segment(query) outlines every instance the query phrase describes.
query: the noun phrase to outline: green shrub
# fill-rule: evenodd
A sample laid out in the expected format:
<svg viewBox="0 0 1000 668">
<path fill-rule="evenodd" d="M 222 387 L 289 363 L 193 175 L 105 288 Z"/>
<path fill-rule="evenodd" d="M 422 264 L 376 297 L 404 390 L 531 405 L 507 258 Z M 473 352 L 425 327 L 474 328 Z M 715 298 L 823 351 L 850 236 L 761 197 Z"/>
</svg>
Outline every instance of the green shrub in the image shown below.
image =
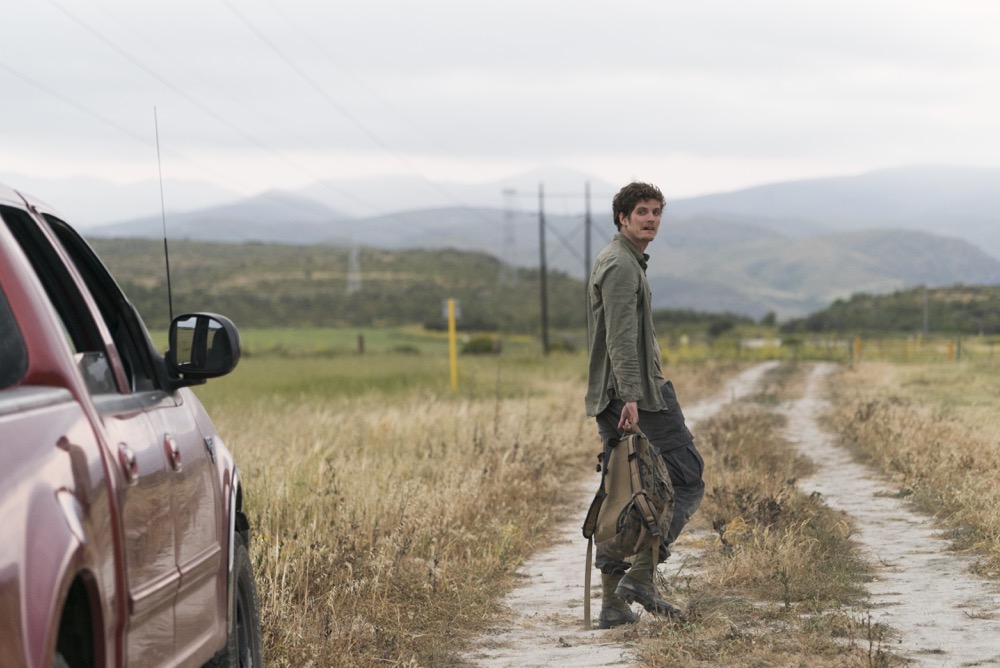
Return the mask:
<svg viewBox="0 0 1000 668">
<path fill-rule="evenodd" d="M 499 354 L 501 350 L 501 343 L 499 339 L 495 339 L 489 336 L 481 335 L 471 337 L 463 343 L 461 350 L 462 354 L 471 354 L 475 355 L 490 354 Z"/>
</svg>

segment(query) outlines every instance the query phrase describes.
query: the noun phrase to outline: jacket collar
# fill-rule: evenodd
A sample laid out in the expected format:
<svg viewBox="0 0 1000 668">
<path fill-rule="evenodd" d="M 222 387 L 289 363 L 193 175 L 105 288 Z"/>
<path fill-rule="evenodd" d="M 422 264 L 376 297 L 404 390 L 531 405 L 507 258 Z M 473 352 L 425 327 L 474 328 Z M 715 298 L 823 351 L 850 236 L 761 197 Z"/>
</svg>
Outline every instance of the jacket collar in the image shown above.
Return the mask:
<svg viewBox="0 0 1000 668">
<path fill-rule="evenodd" d="M 625 237 L 620 233 L 616 233 L 612 241 L 618 243 L 622 246 L 628 249 L 640 265 L 644 271 L 646 270 L 649 257 L 649 255 L 641 251 Z"/>
</svg>

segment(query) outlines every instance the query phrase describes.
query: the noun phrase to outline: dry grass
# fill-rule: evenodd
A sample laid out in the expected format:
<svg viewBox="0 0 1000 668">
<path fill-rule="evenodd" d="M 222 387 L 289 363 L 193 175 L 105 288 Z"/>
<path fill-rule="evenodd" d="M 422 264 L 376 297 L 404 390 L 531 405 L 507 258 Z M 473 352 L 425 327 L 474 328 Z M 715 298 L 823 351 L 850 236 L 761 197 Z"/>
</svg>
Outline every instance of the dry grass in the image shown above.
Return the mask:
<svg viewBox="0 0 1000 668">
<path fill-rule="evenodd" d="M 209 385 L 199 391 L 238 460 L 246 486 L 268 666 L 454 666 L 469 637 L 500 617 L 499 598 L 509 589 L 513 572 L 526 556 L 545 546 L 548 529 L 565 508 L 568 485 L 592 475 L 592 458 L 598 446 L 595 426 L 583 416 L 584 360 L 576 355 L 503 361 L 502 373 L 495 360 L 462 360 L 463 390 L 454 395 L 445 388 L 447 373 L 439 381 L 409 380 L 408 364 L 424 369 L 431 361 L 398 354 L 366 359 L 317 359 L 305 370 L 302 360 L 248 359 L 234 376 Z M 716 389 L 738 367 L 707 364 L 680 368 L 672 375 L 684 401 L 693 401 Z M 359 364 L 370 389 L 359 392 Z"/>
<path fill-rule="evenodd" d="M 227 417 L 220 428 L 241 444 L 241 465 L 249 485 L 264 618 L 268 620 L 268 660 L 273 665 L 303 666 L 311 659 L 317 666 L 405 664 L 412 659 L 423 665 L 447 664 L 459 643 L 491 609 L 487 604 L 503 591 L 505 577 L 536 544 L 555 509 L 539 502 L 540 498 L 558 499 L 565 470 L 583 470 L 588 462 L 586 425 L 576 407 L 558 399 L 550 397 L 503 401 L 499 411 L 492 403 L 419 396 L 387 405 L 377 395 L 295 407 L 276 413 L 267 405 L 247 406 L 247 415 Z M 250 418 L 266 414 L 264 423 Z"/>
<path fill-rule="evenodd" d="M 781 435 L 782 419 L 767 408 L 799 385 L 802 375 L 795 366 L 784 366 L 769 376 L 762 392 L 745 405 L 699 426 L 696 435 L 705 461 L 709 491 L 691 527 L 705 537 L 701 555 L 688 556 L 690 563 L 666 586 L 671 595 L 688 609 L 687 621 L 670 624 L 646 618 L 633 628 L 611 632 L 639 642 L 641 663 L 645 666 L 889 666 L 901 663 L 884 649 L 890 633 L 863 614 L 867 568 L 850 539 L 852 529 L 846 518 L 824 506 L 820 499 L 802 494 L 794 485 L 795 479 L 812 471 L 811 463 L 799 457 Z M 673 559 L 685 557 L 683 549 Z"/>
<path fill-rule="evenodd" d="M 584 361 L 580 356 L 462 360 L 462 391 L 448 392 L 446 372 L 437 381 L 426 376 L 436 362 L 419 356 L 382 356 L 304 360 L 248 359 L 237 374 L 199 390 L 236 455 L 247 487 L 268 666 L 458 666 L 472 635 L 505 618 L 500 602 L 523 559 L 546 546 L 547 533 L 575 499 L 575 482 L 593 480 L 592 458 L 598 446 L 595 425 L 583 417 Z M 774 370 L 748 406 L 699 426 L 696 435 L 706 462 L 709 492 L 692 525 L 704 536 L 704 554 L 668 586 L 692 614 L 684 625 L 646 619 L 631 628 L 609 631 L 609 639 L 637 642 L 643 666 L 894 665 L 882 646 L 888 633 L 857 612 L 866 570 L 856 558 L 845 519 L 797 492 L 792 481 L 810 469 L 780 436 L 781 420 L 768 410 L 798 390 L 802 374 L 793 364 Z M 740 366 L 710 363 L 669 368 L 684 406 L 717 393 Z"/>
<path fill-rule="evenodd" d="M 837 408 L 830 421 L 860 456 L 887 473 L 898 486 L 900 496 L 909 497 L 920 508 L 935 515 L 943 525 L 951 529 L 955 547 L 981 554 L 979 574 L 1000 579 L 1000 461 L 1000 418 L 994 405 L 1000 389 L 1000 380 L 994 372 L 967 363 L 942 365 L 894 365 L 866 363 L 842 370 L 832 383 Z"/>
</svg>

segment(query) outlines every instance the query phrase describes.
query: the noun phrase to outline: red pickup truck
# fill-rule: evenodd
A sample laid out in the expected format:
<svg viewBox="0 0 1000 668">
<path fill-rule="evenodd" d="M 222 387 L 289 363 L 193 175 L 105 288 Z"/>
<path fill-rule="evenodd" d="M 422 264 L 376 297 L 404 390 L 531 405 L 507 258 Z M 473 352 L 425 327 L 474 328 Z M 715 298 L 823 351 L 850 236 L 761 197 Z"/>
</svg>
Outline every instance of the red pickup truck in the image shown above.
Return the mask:
<svg viewBox="0 0 1000 668">
<path fill-rule="evenodd" d="M 85 240 L 50 207 L 0 184 L 0 667 L 11 668 L 158 666 L 261 666 L 261 636 L 242 486 L 235 462 L 190 386 L 233 371 L 240 357 L 240 337 L 233 323 L 219 315 L 193 312 L 172 319 L 167 354 L 158 353 L 138 313 Z"/>
</svg>

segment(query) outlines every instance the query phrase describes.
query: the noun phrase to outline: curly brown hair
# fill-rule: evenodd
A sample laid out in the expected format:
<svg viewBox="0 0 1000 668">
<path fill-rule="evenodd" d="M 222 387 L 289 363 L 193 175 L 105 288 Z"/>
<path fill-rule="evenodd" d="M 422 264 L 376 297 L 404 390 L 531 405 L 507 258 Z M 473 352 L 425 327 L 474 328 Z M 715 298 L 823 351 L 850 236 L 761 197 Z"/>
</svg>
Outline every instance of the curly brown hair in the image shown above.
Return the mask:
<svg viewBox="0 0 1000 668">
<path fill-rule="evenodd" d="M 613 199 L 613 220 L 617 228 L 621 228 L 620 215 L 629 216 L 639 202 L 651 199 L 659 201 L 662 208 L 665 203 L 664 197 L 659 188 L 652 184 L 641 182 L 632 182 L 621 189 Z"/>
</svg>

